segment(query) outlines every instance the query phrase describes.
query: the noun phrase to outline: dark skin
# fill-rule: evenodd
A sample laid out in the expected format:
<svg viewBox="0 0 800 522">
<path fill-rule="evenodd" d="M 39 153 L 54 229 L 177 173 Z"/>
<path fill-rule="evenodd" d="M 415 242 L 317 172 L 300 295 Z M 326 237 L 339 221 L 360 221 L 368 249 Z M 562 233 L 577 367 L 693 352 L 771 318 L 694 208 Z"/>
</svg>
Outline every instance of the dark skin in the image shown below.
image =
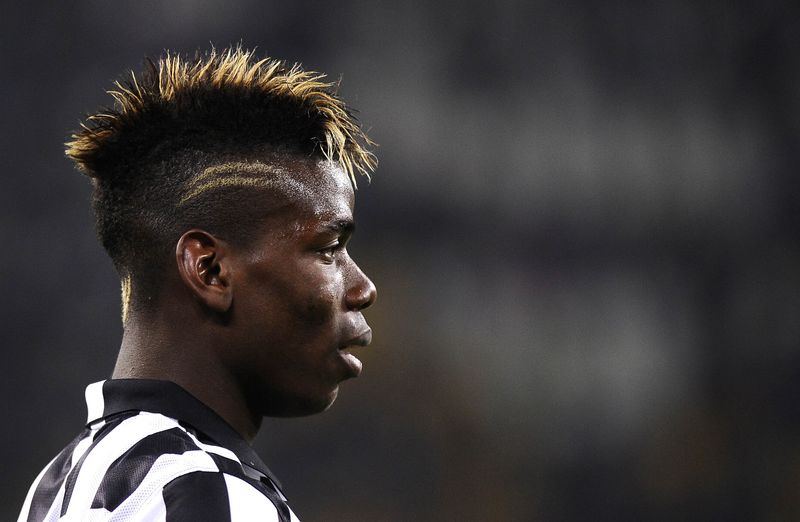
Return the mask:
<svg viewBox="0 0 800 522">
<path fill-rule="evenodd" d="M 369 344 L 372 334 L 361 311 L 376 299 L 376 287 L 349 256 L 346 246 L 353 229 L 354 192 L 348 177 L 341 168 L 327 161 L 285 158 L 279 162 L 305 188 L 276 195 L 291 202 L 265 220 L 260 236 L 248 245 L 238 247 L 199 228 L 186 231 L 176 243 L 174 264 L 169 269 L 156 305 L 146 308 L 133 306 L 125 325 L 121 349 L 112 378 L 148 378 L 174 381 L 210 407 L 251 443 L 264 416 L 300 416 L 324 411 L 337 397 L 339 383 L 360 373 L 361 364 L 348 350 Z"/>
</svg>

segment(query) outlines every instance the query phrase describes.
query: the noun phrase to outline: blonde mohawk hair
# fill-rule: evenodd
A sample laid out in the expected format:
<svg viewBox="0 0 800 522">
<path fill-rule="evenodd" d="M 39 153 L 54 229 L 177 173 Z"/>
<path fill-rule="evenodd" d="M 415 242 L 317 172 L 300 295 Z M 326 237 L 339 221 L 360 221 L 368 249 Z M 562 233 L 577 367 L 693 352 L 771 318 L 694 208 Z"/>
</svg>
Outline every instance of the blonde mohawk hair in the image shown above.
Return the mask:
<svg viewBox="0 0 800 522">
<path fill-rule="evenodd" d="M 93 178 L 101 177 L 103 150 L 147 113 L 164 110 L 181 111 L 203 91 L 236 91 L 243 96 L 264 95 L 277 100 L 301 105 L 320 121 L 324 136 L 315 138 L 320 151 L 324 157 L 339 164 L 356 186 L 356 172 L 369 178 L 377 165 L 376 157 L 368 148 L 375 145 L 362 130 L 357 121 L 333 89 L 337 84 L 323 81 L 326 74 L 303 70 L 298 63 L 288 67 L 285 62 L 269 58 L 257 59 L 253 51 L 243 49 L 239 46 L 219 53 L 214 49 L 204 55 L 197 55 L 193 61 L 168 51 L 156 62 L 148 60 L 148 70 L 139 78 L 131 71 L 129 80 L 115 82 L 114 89 L 107 91 L 116 101 L 115 108 L 101 111 L 88 117 L 66 145 L 66 155 L 74 161 L 82 172 Z"/>
</svg>

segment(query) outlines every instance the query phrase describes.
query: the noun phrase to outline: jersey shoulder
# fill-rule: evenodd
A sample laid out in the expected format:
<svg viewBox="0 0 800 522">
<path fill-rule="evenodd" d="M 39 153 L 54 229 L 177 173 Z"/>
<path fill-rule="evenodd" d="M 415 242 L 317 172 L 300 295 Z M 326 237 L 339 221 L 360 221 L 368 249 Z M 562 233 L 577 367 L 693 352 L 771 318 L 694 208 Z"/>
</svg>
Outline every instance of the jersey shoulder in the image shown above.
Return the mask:
<svg viewBox="0 0 800 522">
<path fill-rule="evenodd" d="M 204 520 L 229 520 L 233 522 L 249 520 L 277 521 L 289 519 L 290 513 L 285 519 L 279 515 L 278 510 L 271 500 L 249 480 L 222 472 L 212 473 L 199 471 L 183 475 L 168 483 L 163 489 L 162 501 L 164 505 L 166 520 L 178 522 Z"/>
</svg>

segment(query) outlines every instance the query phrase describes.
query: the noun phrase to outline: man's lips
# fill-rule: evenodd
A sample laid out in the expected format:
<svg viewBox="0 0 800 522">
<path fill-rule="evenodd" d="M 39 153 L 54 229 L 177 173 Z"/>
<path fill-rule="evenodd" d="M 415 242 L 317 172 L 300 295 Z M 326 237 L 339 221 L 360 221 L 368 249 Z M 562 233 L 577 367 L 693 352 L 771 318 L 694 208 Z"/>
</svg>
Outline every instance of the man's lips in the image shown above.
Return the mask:
<svg viewBox="0 0 800 522">
<path fill-rule="evenodd" d="M 352 377 L 356 377 L 361 373 L 363 365 L 359 359 L 352 354 L 346 351 L 344 351 L 351 347 L 366 346 L 372 341 L 372 331 L 369 329 L 345 342 L 339 349 L 339 353 L 342 359 L 347 365 L 350 371 Z"/>
<path fill-rule="evenodd" d="M 359 334 L 345 342 L 340 348 L 340 350 L 355 346 L 366 346 L 370 344 L 372 339 L 372 331 L 369 327 L 365 331 Z"/>
</svg>

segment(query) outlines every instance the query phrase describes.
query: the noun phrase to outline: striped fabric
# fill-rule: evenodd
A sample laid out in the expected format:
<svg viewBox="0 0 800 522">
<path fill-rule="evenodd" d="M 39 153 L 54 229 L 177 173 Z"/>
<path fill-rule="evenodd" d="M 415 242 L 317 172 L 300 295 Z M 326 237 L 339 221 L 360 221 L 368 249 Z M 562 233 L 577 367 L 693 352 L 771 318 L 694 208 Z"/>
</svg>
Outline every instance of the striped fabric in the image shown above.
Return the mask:
<svg viewBox="0 0 800 522">
<path fill-rule="evenodd" d="M 17 522 L 48 521 L 232 521 L 298 521 L 287 504 L 278 482 L 248 444 L 227 424 L 211 410 L 173 382 L 128 379 L 104 381 L 87 386 L 88 423 L 84 430 L 55 457 L 35 479 L 24 502 Z"/>
</svg>

